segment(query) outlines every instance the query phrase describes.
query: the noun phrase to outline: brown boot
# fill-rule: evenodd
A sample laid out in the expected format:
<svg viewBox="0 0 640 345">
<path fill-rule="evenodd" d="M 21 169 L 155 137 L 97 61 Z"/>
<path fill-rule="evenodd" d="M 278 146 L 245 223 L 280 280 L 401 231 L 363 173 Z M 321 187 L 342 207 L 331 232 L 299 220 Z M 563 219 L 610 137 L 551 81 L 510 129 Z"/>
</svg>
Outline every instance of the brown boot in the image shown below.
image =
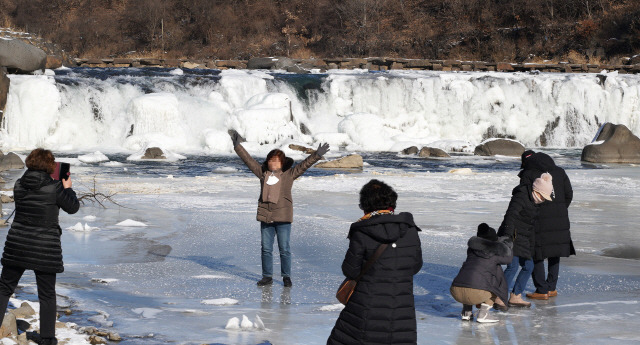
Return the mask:
<svg viewBox="0 0 640 345">
<path fill-rule="evenodd" d="M 508 311 L 508 308 L 502 300 L 498 297 L 496 297 L 493 307 L 495 309 L 501 311 Z"/>
<path fill-rule="evenodd" d="M 549 294 L 543 294 L 535 292 L 533 293 L 528 293 L 527 292 L 526 297 L 530 299 L 547 300 L 549 299 Z"/>
<path fill-rule="evenodd" d="M 552 290 L 554 291 L 549 291 L 548 294 L 549 297 L 556 297 L 558 294 L 557 290 Z"/>
<path fill-rule="evenodd" d="M 510 295 L 509 304 L 510 306 L 517 307 L 530 307 L 532 303 L 523 300 L 520 293 L 517 295 L 512 292 Z"/>
</svg>

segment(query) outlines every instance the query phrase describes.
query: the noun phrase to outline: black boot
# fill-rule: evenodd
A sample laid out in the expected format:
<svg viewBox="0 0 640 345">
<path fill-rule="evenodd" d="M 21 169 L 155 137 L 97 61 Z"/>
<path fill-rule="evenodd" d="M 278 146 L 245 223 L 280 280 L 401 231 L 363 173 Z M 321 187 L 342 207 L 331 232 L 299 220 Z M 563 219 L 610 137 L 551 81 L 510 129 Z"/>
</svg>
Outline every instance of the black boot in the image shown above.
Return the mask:
<svg viewBox="0 0 640 345">
<path fill-rule="evenodd" d="M 54 337 L 52 338 L 41 338 L 41 341 L 37 344 L 42 345 L 57 345 L 58 343 L 57 339 Z"/>
<path fill-rule="evenodd" d="M 264 277 L 259 281 L 257 283 L 258 286 L 262 286 L 271 285 L 273 282 L 272 277 Z"/>
<path fill-rule="evenodd" d="M 284 287 L 290 287 L 292 286 L 292 282 L 290 278 L 291 277 L 284 277 L 283 279 Z"/>
</svg>

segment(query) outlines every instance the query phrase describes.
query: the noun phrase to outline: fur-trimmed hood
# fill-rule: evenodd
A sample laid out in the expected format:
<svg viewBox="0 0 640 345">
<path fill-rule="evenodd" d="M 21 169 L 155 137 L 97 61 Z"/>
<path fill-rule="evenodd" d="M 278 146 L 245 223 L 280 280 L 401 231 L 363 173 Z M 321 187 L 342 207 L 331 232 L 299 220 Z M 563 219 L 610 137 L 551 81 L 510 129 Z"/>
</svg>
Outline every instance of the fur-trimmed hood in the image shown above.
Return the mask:
<svg viewBox="0 0 640 345">
<path fill-rule="evenodd" d="M 294 162 L 293 158 L 287 157 L 285 155 L 285 159 L 282 166 L 282 172 L 286 172 L 288 170 L 293 166 Z M 262 163 L 261 168 L 263 173 L 267 172 L 268 170 L 268 163 L 266 160 Z"/>
<path fill-rule="evenodd" d="M 506 238 L 508 237 L 500 237 L 497 241 L 493 241 L 482 238 L 474 236 L 469 239 L 468 244 L 469 249 L 475 250 L 478 254 L 482 253 L 484 257 L 497 256 L 511 256 L 511 250 L 512 245 L 511 241 Z"/>
</svg>

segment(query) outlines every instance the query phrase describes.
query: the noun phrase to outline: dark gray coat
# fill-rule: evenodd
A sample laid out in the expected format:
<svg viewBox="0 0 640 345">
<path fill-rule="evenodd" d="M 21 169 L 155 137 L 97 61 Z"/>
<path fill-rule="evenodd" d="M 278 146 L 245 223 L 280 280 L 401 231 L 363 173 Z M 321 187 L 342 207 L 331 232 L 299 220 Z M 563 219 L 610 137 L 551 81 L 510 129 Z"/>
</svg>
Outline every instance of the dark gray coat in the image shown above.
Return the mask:
<svg viewBox="0 0 640 345">
<path fill-rule="evenodd" d="M 452 282 L 452 286 L 463 287 L 489 291 L 498 296 L 502 301 L 508 301 L 508 286 L 501 265 L 508 264 L 512 262 L 512 245 L 511 240 L 507 237 L 500 237 L 496 242 L 475 236 L 469 239 L 468 244 L 467 257 L 458 274 Z"/>
<path fill-rule="evenodd" d="M 545 202 L 539 205 L 538 216 L 535 225 L 535 248 L 533 254 L 533 259 L 540 260 L 550 257 L 566 257 L 576 254 L 571 237 L 568 209 L 573 197 L 573 190 L 569 179 L 564 169 L 557 166 L 551 157 L 546 154 L 538 152 L 526 159 L 524 163 L 524 169 L 519 174 L 522 183 L 530 184 L 543 173 L 547 172 L 552 175 L 552 182 L 554 189 L 553 202 Z"/>
<path fill-rule="evenodd" d="M 349 237 L 350 243 L 341 269 L 347 278 L 353 279 L 357 277 L 365 263 L 381 243 L 391 243 L 367 273 L 362 277 L 349 301 L 339 316 L 326 344 L 356 344 L 360 345 L 393 344 L 417 344 L 416 321 L 413 290 L 413 276 L 420 271 L 423 263 L 420 240 L 418 236 L 420 229 L 416 226 L 410 213 L 401 213 L 397 215 L 380 215 L 352 224 Z"/>
<path fill-rule="evenodd" d="M 535 243 L 535 231 L 534 226 L 538 211 L 538 206 L 534 203 L 532 195 L 532 184 L 521 184 L 513 189 L 512 196 L 502 223 L 498 231 L 498 236 L 510 236 L 513 240 L 513 255 L 527 259 L 532 259 Z"/>
<path fill-rule="evenodd" d="M 27 170 L 21 178 L 16 181 L 14 188 L 14 197 L 16 210 L 15 217 L 7 236 L 2 259 L 2 266 L 11 266 L 50 273 L 60 273 L 64 271 L 60 238 L 62 231 L 58 222 L 59 208 L 70 214 L 76 213 L 79 208 L 79 202 L 74 191 L 70 188 L 64 189 L 61 182 L 53 180 L 46 172 L 41 171 Z"/>
</svg>

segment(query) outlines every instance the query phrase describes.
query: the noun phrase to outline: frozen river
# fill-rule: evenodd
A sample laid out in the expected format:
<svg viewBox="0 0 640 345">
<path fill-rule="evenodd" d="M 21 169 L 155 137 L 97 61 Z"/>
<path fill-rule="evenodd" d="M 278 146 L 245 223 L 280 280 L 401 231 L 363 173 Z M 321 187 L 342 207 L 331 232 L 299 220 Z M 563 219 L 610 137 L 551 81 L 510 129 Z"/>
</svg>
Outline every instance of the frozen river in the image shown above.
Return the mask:
<svg viewBox="0 0 640 345">
<path fill-rule="evenodd" d="M 185 168 L 185 162 L 168 165 L 138 163 L 111 168 L 85 164 L 73 167 L 76 191 L 86 191 L 95 175 L 100 190 L 118 192 L 114 199 L 126 208 L 111 205 L 106 209 L 87 203 L 77 214 L 60 216 L 63 230 L 79 223 L 96 228 L 91 231 L 65 230 L 62 238 L 66 272 L 58 276 L 58 293 L 71 297 L 75 313 L 61 320 L 115 329 L 125 338 L 121 344 L 324 344 L 339 313 L 334 293 L 343 278 L 340 266 L 348 245 L 346 236 L 350 223 L 360 218 L 357 192 L 372 177 L 387 182 L 399 192 L 398 211 L 410 211 L 421 228 L 424 267 L 414 278 L 419 344 L 637 344 L 640 340 L 640 233 L 640 169 L 629 166 L 581 166 L 572 154 L 556 156 L 558 163 L 566 167 L 574 189 L 574 200 L 570 208 L 572 235 L 578 255 L 561 261 L 559 296 L 548 301 L 534 301 L 532 309 L 515 309 L 499 314 L 500 322 L 492 325 L 460 322 L 458 314 L 461 306 L 449 296 L 449 286 L 466 256 L 466 242 L 481 221 L 498 228 L 506 209 L 512 188 L 517 184 L 518 160 L 509 159 L 465 161 L 464 157 L 449 163 L 424 163 L 420 160 L 403 167 L 403 158 L 370 157 L 370 164 L 360 173 L 312 170 L 293 185 L 295 212 L 292 235 L 293 288 L 285 290 L 278 276 L 273 287 L 259 288 L 254 284 L 261 277 L 259 223 L 254 220 L 259 187 L 257 179 L 240 166 L 237 158 L 221 157 Z M 232 317 L 242 318 L 245 314 L 253 323 L 258 315 L 266 329 L 226 330 L 225 326 Z M 447 164 L 458 165 L 470 167 L 476 172 L 469 175 L 449 174 Z M 148 225 L 137 227 L 115 225 L 128 219 Z M 391 159 L 393 168 L 381 167 L 380 160 Z M 31 283 L 34 277 L 28 274 L 22 283 Z M 279 272 L 279 257 L 275 255 L 275 271 Z M 5 213 L 14 206 L 5 203 Z M 36 290 L 33 286 L 25 286 L 27 292 Z M 527 291 L 534 290 L 530 281 Z"/>
</svg>

